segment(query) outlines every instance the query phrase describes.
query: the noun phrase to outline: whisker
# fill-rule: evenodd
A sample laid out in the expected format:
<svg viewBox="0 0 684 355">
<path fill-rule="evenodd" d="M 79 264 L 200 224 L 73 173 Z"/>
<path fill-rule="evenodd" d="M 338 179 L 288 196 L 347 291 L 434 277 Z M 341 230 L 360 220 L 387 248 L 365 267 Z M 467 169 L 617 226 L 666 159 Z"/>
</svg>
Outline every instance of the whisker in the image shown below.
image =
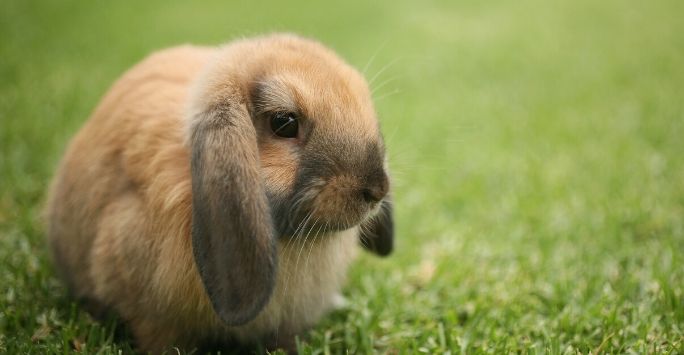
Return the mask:
<svg viewBox="0 0 684 355">
<path fill-rule="evenodd" d="M 384 47 L 387 43 L 387 40 L 384 41 L 384 42 L 380 44 L 380 45 L 375 51 L 372 55 L 371 57 L 363 68 L 362 71 L 363 74 L 366 75 L 366 71 L 367 71 L 374 61 L 376 57 Z"/>
<path fill-rule="evenodd" d="M 303 229 L 306 224 L 310 219 L 314 213 L 310 213 L 301 221 L 300 226 L 290 238 L 287 242 L 283 248 L 283 252 L 289 254 L 290 252 L 290 245 L 298 239 L 297 232 Z M 285 295 L 290 281 L 293 276 L 294 272 L 295 271 L 289 270 L 286 273 L 285 277 L 284 290 Z M 279 270 L 287 270 L 284 267 Z"/>
<path fill-rule="evenodd" d="M 301 254 L 304 249 L 305 246 L 309 236 L 313 229 L 316 225 L 319 219 L 320 218 L 317 218 L 309 229 L 305 237 L 303 242 L 301 243 L 301 247 L 299 248 L 299 252 L 296 259 L 295 267 L 294 269 L 296 274 L 298 271 L 298 267 Z"/>
<path fill-rule="evenodd" d="M 398 89 L 396 89 L 392 91 L 385 94 L 379 96 L 375 98 L 374 99 L 375 102 L 379 101 L 383 99 L 399 93 L 400 93 L 400 90 Z"/>
<path fill-rule="evenodd" d="M 373 95 L 377 92 L 383 87 L 388 84 L 394 81 L 400 77 L 398 76 L 394 76 L 379 83 L 377 86 L 373 87 L 371 91 L 371 95 Z"/>
<path fill-rule="evenodd" d="M 373 87 L 372 86 L 372 85 L 377 78 L 386 70 L 393 65 L 400 59 L 396 58 L 395 58 L 380 69 L 369 81 L 369 86 Z"/>
<path fill-rule="evenodd" d="M 308 218 L 304 222 L 302 226 L 299 230 L 294 236 L 293 240 L 294 239 L 297 245 L 301 245 L 301 248 L 303 248 L 306 240 L 302 240 L 306 227 L 314 213 L 312 210 L 308 215 Z M 299 254 L 296 259 L 295 265 L 290 274 L 294 277 L 297 277 L 297 272 L 299 260 Z M 289 276 L 284 287 L 284 294 L 287 294 L 286 291 L 290 281 Z M 291 305 L 290 310 L 291 313 L 294 313 L 295 302 L 290 302 Z M 288 250 L 288 254 L 293 253 L 298 249 L 300 249 L 300 247 L 296 247 L 292 250 Z M 292 262 L 291 261 L 291 254 L 288 258 L 288 263 Z"/>
<path fill-rule="evenodd" d="M 295 231 L 294 231 L 286 244 L 286 248 L 289 247 L 289 246 L 293 239 L 296 239 L 297 233 L 302 229 L 313 214 L 312 213 L 308 213 L 305 217 L 300 223 Z"/>
<path fill-rule="evenodd" d="M 297 233 L 300 229 L 304 230 L 303 229 L 309 219 L 312 217 L 313 213 L 308 213 L 302 220 L 293 234 L 288 240 L 283 248 L 283 254 L 289 254 L 289 249 L 292 242 L 297 239 Z M 287 289 L 294 272 L 285 267 L 279 268 L 280 272 L 285 272 L 285 275 L 283 275 L 285 278 L 283 294 L 287 295 Z M 280 322 L 276 328 L 276 339 L 279 332 Z M 292 307 L 291 311 L 293 312 L 294 310 Z"/>
<path fill-rule="evenodd" d="M 317 239 L 321 231 L 321 230 L 325 231 L 325 227 L 324 229 L 322 224 L 317 231 L 315 236 L 313 238 L 311 243 L 310 244 L 309 250 L 306 258 L 305 265 L 307 267 L 309 267 L 309 259 L 312 252 Z M 325 225 L 326 227 L 328 224 L 328 222 L 326 222 Z"/>
</svg>

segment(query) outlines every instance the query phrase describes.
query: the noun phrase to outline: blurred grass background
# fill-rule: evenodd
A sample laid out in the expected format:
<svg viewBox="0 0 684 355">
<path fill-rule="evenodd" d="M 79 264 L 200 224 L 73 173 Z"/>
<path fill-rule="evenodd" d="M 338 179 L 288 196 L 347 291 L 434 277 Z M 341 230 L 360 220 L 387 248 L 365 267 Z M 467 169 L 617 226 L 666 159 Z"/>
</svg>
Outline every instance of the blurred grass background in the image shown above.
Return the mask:
<svg viewBox="0 0 684 355">
<path fill-rule="evenodd" d="M 396 196 L 397 248 L 394 255 L 384 261 L 365 254 L 353 268 L 345 293 L 351 301 L 350 309 L 330 315 L 299 344 L 301 353 L 529 352 L 534 353 L 643 352 L 684 352 L 684 2 L 675 0 L 641 1 L 424 1 L 271 2 L 82 1 L 3 1 L 0 17 L 0 353 L 129 352 L 131 344 L 113 336 L 113 324 L 98 324 L 72 304 L 54 275 L 47 255 L 39 213 L 49 178 L 69 138 L 80 127 L 109 85 L 124 71 L 153 50 L 183 43 L 218 44 L 239 37 L 286 30 L 317 38 L 334 49 L 373 80 L 377 109 L 388 144 Z"/>
</svg>

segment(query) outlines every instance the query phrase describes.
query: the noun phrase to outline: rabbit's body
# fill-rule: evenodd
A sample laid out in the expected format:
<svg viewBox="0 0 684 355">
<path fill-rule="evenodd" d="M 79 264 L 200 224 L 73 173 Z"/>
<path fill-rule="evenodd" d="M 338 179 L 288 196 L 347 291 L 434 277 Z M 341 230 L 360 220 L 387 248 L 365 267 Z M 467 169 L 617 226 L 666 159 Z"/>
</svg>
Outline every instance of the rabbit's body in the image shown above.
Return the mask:
<svg viewBox="0 0 684 355">
<path fill-rule="evenodd" d="M 211 238 L 210 256 L 199 254 L 207 248 L 195 240 L 205 234 L 195 225 L 203 219 L 195 190 L 200 176 L 196 175 L 194 143 L 192 113 L 204 81 L 198 80 L 220 53 L 218 49 L 185 46 L 163 51 L 153 55 L 126 73 L 110 90 L 92 116 L 71 143 L 54 181 L 47 207 L 49 222 L 48 234 L 55 261 L 70 290 L 78 297 L 115 310 L 131 327 L 141 349 L 160 350 L 170 345 L 193 346 L 206 341 L 214 343 L 232 340 L 287 345 L 293 336 L 312 325 L 331 307 L 342 286 L 347 269 L 357 250 L 359 227 L 321 230 L 322 225 L 296 231 L 298 238 L 285 237 L 289 233 L 283 233 L 274 241 L 276 268 L 271 291 L 245 291 L 239 300 L 267 292 L 262 305 L 243 318 L 230 319 L 232 313 L 221 313 L 221 297 L 212 292 L 244 292 L 238 285 L 231 291 L 206 278 L 214 259 L 205 262 L 223 247 Z M 273 180 L 273 175 L 294 174 L 290 168 L 279 173 L 267 162 L 275 153 L 271 147 L 259 140 L 260 175 L 242 183 L 258 185 Z M 247 259 L 244 272 L 220 277 L 220 281 L 243 276 L 245 285 L 262 283 Z M 250 256 L 249 250 L 237 256 L 231 248 L 217 255 L 219 261 Z M 249 196 L 236 199 L 237 206 L 249 206 L 252 200 Z M 225 238 L 245 238 L 231 235 L 227 231 Z"/>
</svg>

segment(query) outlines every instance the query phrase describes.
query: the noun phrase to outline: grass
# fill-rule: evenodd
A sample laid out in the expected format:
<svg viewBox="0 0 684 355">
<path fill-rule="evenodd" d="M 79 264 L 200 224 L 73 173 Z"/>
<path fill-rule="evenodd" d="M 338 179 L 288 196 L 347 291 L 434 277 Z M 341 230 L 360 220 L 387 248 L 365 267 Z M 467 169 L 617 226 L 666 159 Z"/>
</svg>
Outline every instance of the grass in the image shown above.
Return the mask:
<svg viewBox="0 0 684 355">
<path fill-rule="evenodd" d="M 354 266 L 345 293 L 351 302 L 349 309 L 329 315 L 299 343 L 301 353 L 590 353 L 684 353 L 684 22 L 682 1 L 477 1 L 385 2 L 347 1 L 336 4 L 279 2 L 188 3 L 157 1 L 135 2 L 18 1 L 4 1 L 0 25 L 0 353 L 102 353 L 131 352 L 131 345 L 114 334 L 114 322 L 96 323 L 68 299 L 48 260 L 39 213 L 49 179 L 65 145 L 115 78 L 152 50 L 186 42 L 216 44 L 238 37 L 279 30 L 295 31 L 322 40 L 375 79 L 377 109 L 387 138 L 395 182 L 397 250 L 390 258 L 381 260 L 365 254 Z"/>
</svg>

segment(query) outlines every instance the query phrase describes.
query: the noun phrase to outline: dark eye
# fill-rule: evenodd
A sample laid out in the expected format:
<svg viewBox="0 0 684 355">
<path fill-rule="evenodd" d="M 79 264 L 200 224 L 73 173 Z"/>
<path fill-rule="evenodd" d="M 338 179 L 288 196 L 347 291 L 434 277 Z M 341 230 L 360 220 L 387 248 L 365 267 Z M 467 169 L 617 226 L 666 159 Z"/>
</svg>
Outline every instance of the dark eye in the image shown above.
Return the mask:
<svg viewBox="0 0 684 355">
<path fill-rule="evenodd" d="M 280 137 L 287 138 L 293 138 L 297 137 L 298 131 L 298 121 L 294 114 L 289 112 L 278 112 L 271 116 L 270 123 L 271 128 L 274 134 Z"/>
</svg>

